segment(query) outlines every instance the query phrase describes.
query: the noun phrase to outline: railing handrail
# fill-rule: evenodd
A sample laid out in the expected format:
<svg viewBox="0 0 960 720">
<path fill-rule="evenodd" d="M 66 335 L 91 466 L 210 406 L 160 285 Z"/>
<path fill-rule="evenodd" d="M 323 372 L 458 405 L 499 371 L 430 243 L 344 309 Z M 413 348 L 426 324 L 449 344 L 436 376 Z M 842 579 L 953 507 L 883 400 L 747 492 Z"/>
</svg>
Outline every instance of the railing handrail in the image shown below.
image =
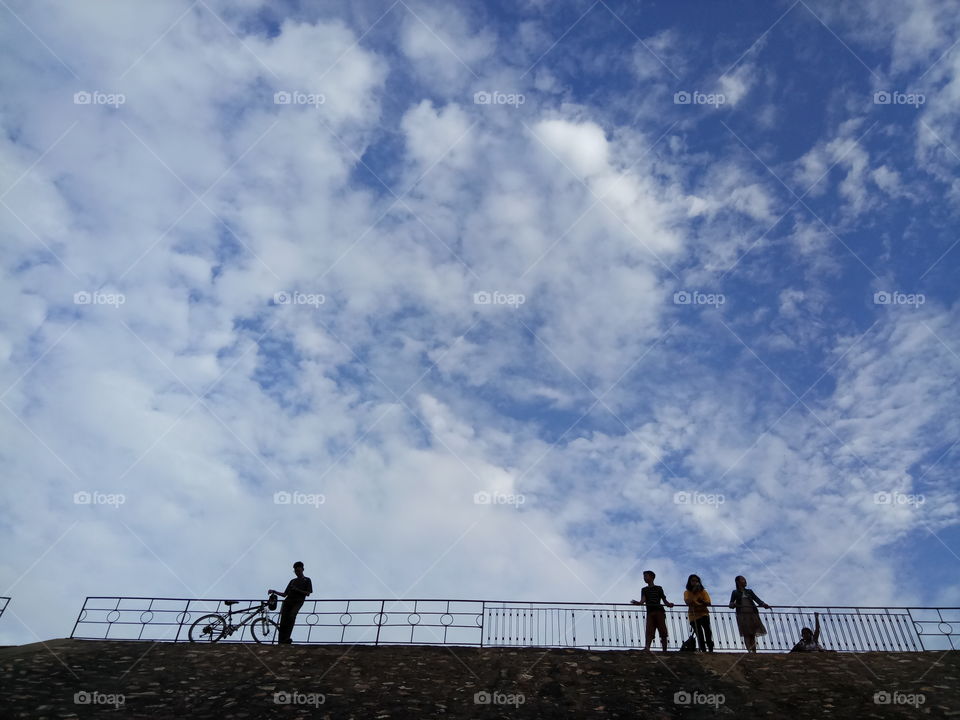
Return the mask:
<svg viewBox="0 0 960 720">
<path fill-rule="evenodd" d="M 490 647 L 537 647 L 642 648 L 650 615 L 645 605 L 632 603 L 428 598 L 314 598 L 304 601 L 297 626 L 302 640 L 308 643 L 455 645 Z M 960 649 L 960 607 L 787 605 L 773 605 L 761 615 L 769 633 L 757 646 L 761 652 L 790 651 L 802 627 L 811 625 L 814 612 L 821 616 L 821 644 L 827 649 L 852 652 L 937 650 L 948 643 L 951 649 Z M 182 642 L 204 613 L 245 613 L 262 608 L 263 598 L 188 598 L 88 595 L 69 636 L 87 639 L 124 639 Z M 737 651 L 743 641 L 739 631 L 743 618 L 725 604 L 717 604 L 710 613 L 718 651 Z M 688 606 L 681 604 L 665 609 L 670 638 L 674 645 L 691 631 Z M 237 611 L 226 605 L 227 600 L 252 607 Z M 255 640 L 243 630 L 232 642 Z M 276 621 L 280 608 L 268 613 L 268 618 Z"/>
<path fill-rule="evenodd" d="M 556 606 L 561 605 L 592 606 L 621 606 L 635 608 L 646 607 L 642 604 L 581 601 L 492 600 L 488 599 L 421 598 L 309 598 L 305 602 L 321 601 L 326 602 L 446 602 L 467 603 L 504 604 L 515 605 L 524 604 Z M 793 605 L 771 604 L 772 609 L 813 609 L 826 608 L 834 610 L 960 610 L 960 606 L 860 606 L 818 605 Z M 187 602 L 222 602 L 227 599 L 242 602 L 261 602 L 262 598 L 245 598 L 227 595 L 211 598 L 186 598 L 110 595 L 112 596 L 87 596 L 86 600 L 107 599 L 152 600 Z M 712 604 L 711 609 L 728 609 L 726 604 Z M 678 607 L 687 607 L 682 603 L 674 603 Z"/>
</svg>

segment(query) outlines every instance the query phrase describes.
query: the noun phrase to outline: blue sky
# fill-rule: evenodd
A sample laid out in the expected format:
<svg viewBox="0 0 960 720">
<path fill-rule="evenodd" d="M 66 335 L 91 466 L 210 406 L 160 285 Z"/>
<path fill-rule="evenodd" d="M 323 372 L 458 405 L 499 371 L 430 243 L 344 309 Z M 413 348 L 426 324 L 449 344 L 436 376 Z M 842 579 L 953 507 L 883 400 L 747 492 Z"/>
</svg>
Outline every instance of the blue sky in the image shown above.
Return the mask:
<svg viewBox="0 0 960 720">
<path fill-rule="evenodd" d="M 721 597 L 742 573 L 770 604 L 958 606 L 958 294 L 960 181 L 960 18 L 947 0 L 827 2 L 273 3 L 203 1 L 144 6 L 9 2 L 4 6 L 1 123 L 0 444 L 6 469 L 0 527 L 0 593 L 14 598 L 0 625 L 0 643 L 66 635 L 85 595 L 257 596 L 286 579 L 292 560 L 304 560 L 319 597 L 432 597 L 625 602 L 637 595 L 648 566 L 674 597 L 692 572 Z M 276 503 L 277 492 L 323 495 L 323 504 Z"/>
</svg>

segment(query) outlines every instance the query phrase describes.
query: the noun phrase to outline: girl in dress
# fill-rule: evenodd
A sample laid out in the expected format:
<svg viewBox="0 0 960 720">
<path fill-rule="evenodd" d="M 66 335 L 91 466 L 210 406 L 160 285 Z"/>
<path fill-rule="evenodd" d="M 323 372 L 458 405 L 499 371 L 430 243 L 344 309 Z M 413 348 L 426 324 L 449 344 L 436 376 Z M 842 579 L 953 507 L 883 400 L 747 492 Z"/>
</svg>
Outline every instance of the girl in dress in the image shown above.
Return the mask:
<svg viewBox="0 0 960 720">
<path fill-rule="evenodd" d="M 735 579 L 736 588 L 731 595 L 729 607 L 736 609 L 736 617 L 739 631 L 744 640 L 748 652 L 756 653 L 756 637 L 766 635 L 766 630 L 761 620 L 758 608 L 773 609 L 755 594 L 753 590 L 748 588 L 746 578 L 738 575 Z"/>
</svg>

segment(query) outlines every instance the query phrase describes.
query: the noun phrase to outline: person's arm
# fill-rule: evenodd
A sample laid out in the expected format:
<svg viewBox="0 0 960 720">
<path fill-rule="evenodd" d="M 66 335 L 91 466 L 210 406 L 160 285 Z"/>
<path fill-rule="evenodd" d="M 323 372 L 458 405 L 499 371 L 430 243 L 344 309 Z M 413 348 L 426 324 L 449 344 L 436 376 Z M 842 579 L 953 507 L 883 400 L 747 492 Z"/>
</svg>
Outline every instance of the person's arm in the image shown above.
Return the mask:
<svg viewBox="0 0 960 720">
<path fill-rule="evenodd" d="M 815 627 L 813 637 L 814 642 L 818 643 L 820 635 L 820 628 L 819 613 L 815 611 Z"/>
<path fill-rule="evenodd" d="M 279 596 L 284 597 L 286 596 L 286 593 L 272 589 L 268 589 L 268 595 L 271 594 L 275 594 Z"/>
<path fill-rule="evenodd" d="M 685 590 L 683 595 L 684 603 L 688 606 L 694 605 L 693 601 L 691 603 L 692 593 L 689 591 Z"/>
<path fill-rule="evenodd" d="M 313 591 L 312 582 L 308 577 L 307 580 L 307 585 L 308 591 L 307 589 L 306 595 L 310 595 Z"/>
<path fill-rule="evenodd" d="M 734 590 L 731 594 L 731 598 L 729 604 L 729 608 L 735 608 L 736 604 L 738 590 Z"/>
<path fill-rule="evenodd" d="M 291 580 L 286 587 L 285 591 L 277 591 L 275 590 L 271 591 L 282 597 L 286 598 L 292 589 L 292 585 L 293 581 Z"/>
<path fill-rule="evenodd" d="M 712 606 L 712 601 L 709 594 L 705 589 L 701 593 L 701 599 L 699 603 L 700 607 Z"/>
<path fill-rule="evenodd" d="M 766 609 L 773 609 L 758 597 L 754 591 L 750 590 L 749 591 L 752 597 L 756 602 L 760 606 Z"/>
</svg>

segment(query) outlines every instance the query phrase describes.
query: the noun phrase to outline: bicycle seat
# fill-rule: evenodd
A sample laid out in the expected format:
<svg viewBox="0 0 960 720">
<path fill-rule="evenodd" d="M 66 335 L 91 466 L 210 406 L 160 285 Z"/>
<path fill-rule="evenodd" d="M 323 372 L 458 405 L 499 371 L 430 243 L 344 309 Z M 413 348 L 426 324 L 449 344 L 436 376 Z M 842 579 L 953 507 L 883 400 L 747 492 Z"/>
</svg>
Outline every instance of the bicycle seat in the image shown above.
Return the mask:
<svg viewBox="0 0 960 720">
<path fill-rule="evenodd" d="M 231 606 L 239 603 L 239 601 L 233 600 L 227 600 L 223 601 L 223 604 L 227 606 Z"/>
</svg>

